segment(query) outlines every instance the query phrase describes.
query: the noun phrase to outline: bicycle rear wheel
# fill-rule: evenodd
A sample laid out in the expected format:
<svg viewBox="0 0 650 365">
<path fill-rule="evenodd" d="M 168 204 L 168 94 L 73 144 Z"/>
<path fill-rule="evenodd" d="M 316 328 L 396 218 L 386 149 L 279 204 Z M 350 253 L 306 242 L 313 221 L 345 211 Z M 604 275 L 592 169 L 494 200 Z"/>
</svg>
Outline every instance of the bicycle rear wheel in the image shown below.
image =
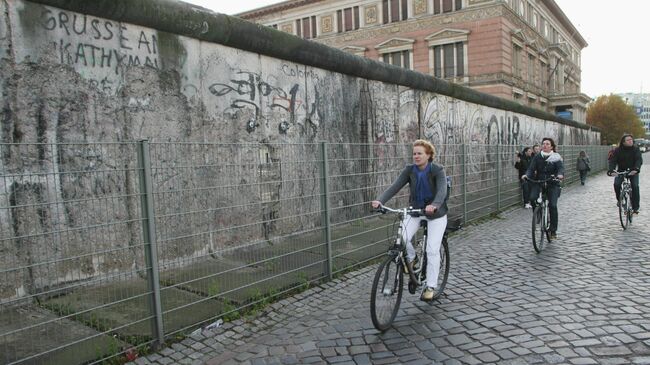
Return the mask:
<svg viewBox="0 0 650 365">
<path fill-rule="evenodd" d="M 625 192 L 623 188 L 621 190 L 618 207 L 619 213 L 620 222 L 623 229 L 626 230 L 628 225 L 628 196 Z"/>
<path fill-rule="evenodd" d="M 392 324 L 399 308 L 403 291 L 403 266 L 401 262 L 392 257 L 388 257 L 378 268 L 373 281 L 372 287 L 370 307 L 372 321 L 375 328 L 381 331 L 387 330 Z"/>
<path fill-rule="evenodd" d="M 544 229 L 542 218 L 542 205 L 537 205 L 533 211 L 532 224 L 531 230 L 532 236 L 533 246 L 536 252 L 539 253 L 542 251 L 544 242 L 543 243 Z M 538 238 L 538 228 L 541 233 Z"/>
<path fill-rule="evenodd" d="M 447 237 L 445 236 L 442 241 L 440 248 L 440 266 L 438 278 L 436 286 L 436 292 L 432 300 L 439 298 L 442 294 L 446 286 L 448 278 L 450 265 L 450 253 L 449 253 Z"/>
</svg>

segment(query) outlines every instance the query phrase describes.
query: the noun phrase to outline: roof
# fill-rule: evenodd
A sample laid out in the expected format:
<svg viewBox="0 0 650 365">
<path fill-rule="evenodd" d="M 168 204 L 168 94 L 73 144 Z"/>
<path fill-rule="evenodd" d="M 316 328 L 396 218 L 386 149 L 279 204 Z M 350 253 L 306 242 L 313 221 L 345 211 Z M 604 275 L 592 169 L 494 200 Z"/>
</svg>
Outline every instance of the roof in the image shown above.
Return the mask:
<svg viewBox="0 0 650 365">
<path fill-rule="evenodd" d="M 252 19 L 257 18 L 273 13 L 292 9 L 311 4 L 326 1 L 324 0 L 289 0 L 274 4 L 263 7 L 240 13 L 233 15 L 245 19 Z"/>
</svg>

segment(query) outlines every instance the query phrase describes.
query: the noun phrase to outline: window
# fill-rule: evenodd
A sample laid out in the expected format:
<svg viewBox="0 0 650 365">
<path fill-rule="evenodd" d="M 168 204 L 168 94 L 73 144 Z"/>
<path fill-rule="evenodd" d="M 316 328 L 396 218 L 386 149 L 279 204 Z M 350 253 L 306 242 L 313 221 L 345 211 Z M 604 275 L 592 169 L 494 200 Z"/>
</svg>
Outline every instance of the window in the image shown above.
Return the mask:
<svg viewBox="0 0 650 365">
<path fill-rule="evenodd" d="M 359 29 L 359 6 L 347 8 L 337 11 L 338 33 L 340 33 Z"/>
<path fill-rule="evenodd" d="M 542 34 L 547 40 L 549 39 L 548 26 L 548 21 L 542 17 L 540 14 L 539 21 L 539 30 Z"/>
<path fill-rule="evenodd" d="M 383 42 L 375 47 L 380 55 L 379 59 L 383 62 L 408 69 L 412 68 L 411 64 L 412 60 L 413 43 L 416 42 L 412 39 L 400 38 L 393 38 Z"/>
<path fill-rule="evenodd" d="M 408 0 L 383 0 L 382 4 L 383 12 L 383 23 L 386 24 L 392 22 L 397 22 L 401 20 L 406 20 L 408 17 Z"/>
<path fill-rule="evenodd" d="M 429 43 L 429 73 L 435 77 L 440 78 L 448 78 L 459 77 L 467 75 L 466 57 L 468 36 L 471 31 L 460 29 L 445 28 L 424 38 Z"/>
<path fill-rule="evenodd" d="M 404 51 L 400 51 L 382 54 L 383 62 L 408 69 L 410 69 L 410 51 L 406 50 Z"/>
<path fill-rule="evenodd" d="M 548 67 L 547 63 L 543 60 L 540 60 L 540 77 L 539 86 L 545 91 L 547 90 L 547 86 L 548 80 L 547 81 L 548 75 Z"/>
<path fill-rule="evenodd" d="M 513 76 L 521 78 L 521 53 L 522 49 L 519 45 L 515 44 L 513 44 L 512 64 L 512 68 Z"/>
<path fill-rule="evenodd" d="M 308 17 L 297 20 L 296 23 L 297 35 L 305 39 L 310 39 L 316 37 L 316 16 L 311 16 L 313 17 Z"/>
<path fill-rule="evenodd" d="M 531 85 L 535 83 L 535 66 L 536 60 L 534 55 L 530 54 L 529 53 L 528 60 L 528 81 Z"/>
<path fill-rule="evenodd" d="M 347 8 L 345 9 L 344 10 L 344 30 L 347 31 L 351 31 L 353 28 L 352 14 L 352 10 L 351 8 Z"/>
<path fill-rule="evenodd" d="M 464 61 L 464 46 L 463 42 L 458 42 L 454 43 L 450 43 L 442 45 L 433 46 L 434 76 L 440 78 L 442 77 L 447 78 L 461 76 L 465 76 Z"/>
<path fill-rule="evenodd" d="M 462 9 L 462 0 L 433 0 L 433 6 L 434 14 L 438 14 L 460 10 Z"/>
<path fill-rule="evenodd" d="M 518 0 L 518 14 L 522 17 L 526 16 L 525 15 L 525 7 L 523 1 L 524 0 Z"/>
</svg>

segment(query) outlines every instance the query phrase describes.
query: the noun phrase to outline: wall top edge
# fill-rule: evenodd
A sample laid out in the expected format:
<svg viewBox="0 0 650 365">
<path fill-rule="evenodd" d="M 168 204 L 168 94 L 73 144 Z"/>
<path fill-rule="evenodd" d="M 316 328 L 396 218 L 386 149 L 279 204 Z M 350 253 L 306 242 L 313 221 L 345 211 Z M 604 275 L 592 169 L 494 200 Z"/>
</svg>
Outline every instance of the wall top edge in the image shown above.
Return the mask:
<svg viewBox="0 0 650 365">
<path fill-rule="evenodd" d="M 525 106 L 509 100 L 490 95 L 417 72 L 351 54 L 313 41 L 305 40 L 293 35 L 235 17 L 219 13 L 194 5 L 172 0 L 28 0 L 31 2 L 121 22 L 147 27 L 165 32 L 189 37 L 199 40 L 223 45 L 284 60 L 365 79 L 373 80 L 441 94 L 468 102 L 522 114 L 582 129 L 600 131 L 595 127 L 558 117 L 550 113 Z"/>
</svg>

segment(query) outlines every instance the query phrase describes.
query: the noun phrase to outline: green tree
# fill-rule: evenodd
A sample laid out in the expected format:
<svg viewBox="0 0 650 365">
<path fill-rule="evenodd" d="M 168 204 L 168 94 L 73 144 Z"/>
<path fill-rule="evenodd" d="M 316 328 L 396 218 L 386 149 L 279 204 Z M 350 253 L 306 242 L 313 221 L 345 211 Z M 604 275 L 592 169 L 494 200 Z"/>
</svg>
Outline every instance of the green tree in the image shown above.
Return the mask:
<svg viewBox="0 0 650 365">
<path fill-rule="evenodd" d="M 587 124 L 597 127 L 601 130 L 601 142 L 604 144 L 618 144 L 623 134 L 628 133 L 636 137 L 643 136 L 645 133 L 643 125 L 635 112 L 633 106 L 626 104 L 624 100 L 619 96 L 611 94 L 608 96 L 604 95 L 599 97 L 588 106 L 586 120 Z"/>
</svg>

